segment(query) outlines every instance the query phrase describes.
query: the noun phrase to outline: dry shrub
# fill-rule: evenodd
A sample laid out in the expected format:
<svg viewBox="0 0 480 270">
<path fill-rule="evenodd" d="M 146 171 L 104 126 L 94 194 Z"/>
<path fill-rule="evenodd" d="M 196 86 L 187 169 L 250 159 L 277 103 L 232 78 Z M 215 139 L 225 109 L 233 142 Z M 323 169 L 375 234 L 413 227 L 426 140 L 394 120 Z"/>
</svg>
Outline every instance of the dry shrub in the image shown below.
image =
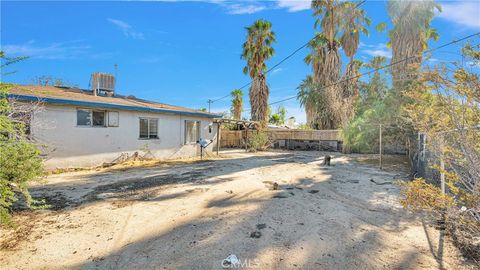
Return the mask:
<svg viewBox="0 0 480 270">
<path fill-rule="evenodd" d="M 442 194 L 440 189 L 431 184 L 425 182 L 425 180 L 421 178 L 417 178 L 410 182 L 402 182 L 398 184 L 401 186 L 400 198 L 400 202 L 404 208 L 409 209 L 413 211 L 425 211 L 432 212 L 441 211 L 446 208 L 453 205 L 454 200 L 450 195 Z"/>
<path fill-rule="evenodd" d="M 400 202 L 404 208 L 417 212 L 425 212 L 430 214 L 436 218 L 440 218 L 444 219 L 445 229 L 452 238 L 458 248 L 478 265 L 480 265 L 480 224 L 475 217 L 476 212 L 466 207 L 459 207 L 458 203 L 462 198 L 458 196 L 453 197 L 447 194 L 443 194 L 439 188 L 431 184 L 427 183 L 422 178 L 418 178 L 410 182 L 398 182 L 401 188 L 400 197 Z"/>
<path fill-rule="evenodd" d="M 480 266 L 480 223 L 474 219 L 469 211 L 464 208 L 458 209 L 452 209 L 447 212 L 448 222 L 446 222 L 446 229 L 452 237 L 454 241 L 456 246 L 461 250 L 463 254 L 475 261 L 476 264 Z"/>
<path fill-rule="evenodd" d="M 265 150 L 269 147 L 270 143 L 267 132 L 263 131 L 257 131 L 257 132 L 248 137 L 247 144 L 249 151 L 254 152 L 258 151 L 259 150 Z"/>
</svg>

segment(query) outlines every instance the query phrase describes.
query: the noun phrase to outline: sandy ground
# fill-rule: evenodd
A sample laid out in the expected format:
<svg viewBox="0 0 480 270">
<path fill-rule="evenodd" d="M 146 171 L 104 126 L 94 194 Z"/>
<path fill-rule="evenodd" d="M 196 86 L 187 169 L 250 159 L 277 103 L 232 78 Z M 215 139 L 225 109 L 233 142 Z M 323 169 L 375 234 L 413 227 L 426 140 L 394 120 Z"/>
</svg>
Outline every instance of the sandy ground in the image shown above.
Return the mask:
<svg viewBox="0 0 480 270">
<path fill-rule="evenodd" d="M 66 173 L 49 177 L 46 185 L 32 187 L 36 197 L 46 197 L 55 210 L 25 211 L 16 214 L 17 230 L 1 230 L 0 269 L 222 269 L 222 259 L 233 253 L 239 258 L 243 267 L 268 269 L 470 269 L 448 238 L 417 216 L 405 212 L 398 203 L 398 188 L 390 182 L 407 176 L 400 166 L 381 171 L 373 166 L 358 161 L 358 157 L 335 154 L 330 168 L 322 165 L 324 152 L 263 152 L 255 154 L 231 151 L 222 153 L 225 158 L 189 164 L 177 164 L 125 170 L 108 170 Z M 274 182 L 279 183 L 279 190 L 272 190 Z"/>
</svg>

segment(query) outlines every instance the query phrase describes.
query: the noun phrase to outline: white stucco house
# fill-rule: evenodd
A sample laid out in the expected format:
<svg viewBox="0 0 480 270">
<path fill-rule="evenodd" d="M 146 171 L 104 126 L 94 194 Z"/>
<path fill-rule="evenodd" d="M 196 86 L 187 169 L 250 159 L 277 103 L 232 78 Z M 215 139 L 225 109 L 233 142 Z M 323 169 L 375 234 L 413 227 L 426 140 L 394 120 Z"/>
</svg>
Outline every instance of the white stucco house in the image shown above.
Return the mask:
<svg viewBox="0 0 480 270">
<path fill-rule="evenodd" d="M 175 106 L 139 99 L 132 96 L 122 96 L 111 93 L 98 93 L 94 90 L 83 90 L 75 88 L 44 86 L 26 86 L 15 86 L 10 92 L 9 97 L 19 102 L 34 102 L 41 101 L 42 109 L 30 116 L 30 136 L 37 143 L 43 145 L 46 168 L 58 168 L 95 166 L 100 165 L 105 162 L 111 162 L 122 156 L 128 155 L 148 149 L 155 159 L 166 159 L 195 156 L 199 154 L 200 147 L 196 142 L 201 138 L 214 141 L 206 150 L 211 152 L 217 135 L 217 127 L 213 125 L 213 119 L 220 116 L 211 113 Z"/>
</svg>

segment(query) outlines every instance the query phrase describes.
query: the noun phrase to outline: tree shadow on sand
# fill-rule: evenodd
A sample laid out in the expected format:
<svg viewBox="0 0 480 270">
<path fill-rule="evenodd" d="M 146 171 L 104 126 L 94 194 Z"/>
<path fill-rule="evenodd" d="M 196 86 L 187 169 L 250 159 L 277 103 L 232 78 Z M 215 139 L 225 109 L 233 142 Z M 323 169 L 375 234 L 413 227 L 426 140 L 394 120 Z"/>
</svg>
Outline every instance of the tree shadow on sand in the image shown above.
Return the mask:
<svg viewBox="0 0 480 270">
<path fill-rule="evenodd" d="M 420 253 L 418 248 L 412 247 L 412 243 L 402 242 L 402 235 L 417 218 L 407 214 L 403 209 L 391 206 L 385 207 L 377 203 L 379 196 L 394 196 L 398 193 L 395 188 L 375 185 L 367 178 L 357 183 L 345 181 L 345 176 L 351 164 L 340 164 L 333 168 L 318 168 L 321 172 L 330 174 L 328 180 L 320 181 L 310 178 L 300 178 L 288 184 L 280 185 L 278 190 L 264 189 L 260 197 L 253 191 L 236 194 L 226 194 L 205 203 L 205 211 L 187 222 L 174 226 L 167 231 L 123 246 L 107 255 L 81 265 L 71 266 L 90 269 L 222 269 L 222 261 L 230 254 L 235 254 L 252 268 L 267 269 L 284 269 L 297 267 L 304 269 L 405 269 L 417 266 L 420 259 L 429 263 L 441 262 L 428 256 Z M 274 165 L 292 157 L 282 156 L 254 158 L 258 167 Z M 391 175 L 365 166 L 363 173 L 371 173 L 372 177 L 380 175 L 391 177 Z M 184 198 L 187 194 L 156 199 L 164 200 Z M 301 162 L 318 161 L 318 157 L 306 158 Z M 253 238 L 251 232 L 259 232 Z M 211 171 L 209 177 L 217 174 Z"/>
</svg>

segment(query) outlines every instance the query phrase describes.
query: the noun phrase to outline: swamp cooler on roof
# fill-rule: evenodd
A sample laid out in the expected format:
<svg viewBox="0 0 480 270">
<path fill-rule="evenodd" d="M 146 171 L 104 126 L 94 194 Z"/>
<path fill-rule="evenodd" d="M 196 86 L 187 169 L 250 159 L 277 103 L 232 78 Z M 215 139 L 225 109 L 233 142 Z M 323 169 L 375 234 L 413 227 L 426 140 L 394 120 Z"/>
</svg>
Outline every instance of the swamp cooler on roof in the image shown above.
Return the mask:
<svg viewBox="0 0 480 270">
<path fill-rule="evenodd" d="M 96 72 L 91 75 L 91 80 L 90 80 L 92 88 L 93 94 L 94 95 L 99 95 L 112 96 L 114 95 L 115 85 L 115 76 L 111 74 Z"/>
</svg>

